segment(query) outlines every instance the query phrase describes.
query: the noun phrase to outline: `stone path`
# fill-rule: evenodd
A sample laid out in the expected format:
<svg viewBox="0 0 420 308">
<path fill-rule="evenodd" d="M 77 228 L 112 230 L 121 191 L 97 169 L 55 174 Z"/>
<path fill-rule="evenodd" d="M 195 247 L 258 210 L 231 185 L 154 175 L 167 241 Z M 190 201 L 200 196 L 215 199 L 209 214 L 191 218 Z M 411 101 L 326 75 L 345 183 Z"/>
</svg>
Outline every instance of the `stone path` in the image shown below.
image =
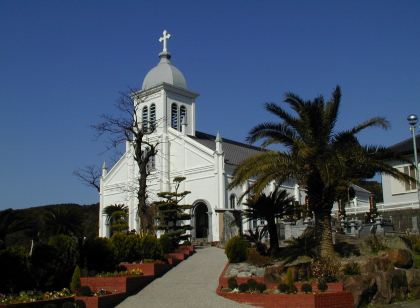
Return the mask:
<svg viewBox="0 0 420 308">
<path fill-rule="evenodd" d="M 196 253 L 169 271 L 162 277 L 156 279 L 136 295 L 129 297 L 121 303 L 118 307 L 127 308 L 141 307 L 154 308 L 164 308 L 168 307 L 172 308 L 201 307 L 236 308 L 234 307 L 250 308 L 251 306 L 234 302 L 219 296 L 215 293 L 218 283 L 218 279 L 227 261 L 226 257 L 223 250 L 215 247 L 197 249 Z"/>
</svg>

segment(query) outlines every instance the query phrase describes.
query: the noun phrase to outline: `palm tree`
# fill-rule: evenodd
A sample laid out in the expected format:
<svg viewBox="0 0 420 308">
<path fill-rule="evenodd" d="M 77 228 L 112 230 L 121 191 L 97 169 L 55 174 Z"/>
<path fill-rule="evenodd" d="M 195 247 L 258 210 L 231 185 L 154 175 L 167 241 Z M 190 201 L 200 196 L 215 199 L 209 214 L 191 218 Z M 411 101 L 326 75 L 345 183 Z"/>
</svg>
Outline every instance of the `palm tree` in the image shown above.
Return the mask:
<svg viewBox="0 0 420 308">
<path fill-rule="evenodd" d="M 386 163 L 388 159 L 404 160 L 384 147 L 376 146 L 362 146 L 357 139 L 357 134 L 369 127 L 381 127 L 385 129 L 389 128 L 389 123 L 383 118 L 378 117 L 372 118 L 348 130 L 340 132 L 335 131 L 341 97 L 341 91 L 338 85 L 333 92 L 330 100 L 326 101 L 320 96 L 312 100 L 306 101 L 292 93 L 287 93 L 284 101 L 296 114 L 292 114 L 284 108 L 274 103 L 265 104 L 265 109 L 280 119 L 279 123 L 268 122 L 257 125 L 251 130 L 247 139 L 251 143 L 263 140 L 262 147 L 274 144 L 281 144 L 285 150 L 278 151 L 270 150 L 264 151 L 244 161 L 235 171 L 231 187 L 239 185 L 251 178 L 255 179 L 246 192 L 259 193 L 272 181 L 282 182 L 288 179 L 297 180 L 299 184 L 307 188 L 310 210 L 315 213 L 316 237 L 320 244 L 319 249 L 320 257 L 333 255 L 331 220 L 331 209 L 342 187 L 348 187 L 351 181 L 374 177 L 376 172 L 381 172 L 400 179 L 411 179 Z"/>
<path fill-rule="evenodd" d="M 276 256 L 279 250 L 279 244 L 276 223 L 276 218 L 281 218 L 293 212 L 293 197 L 289 196 L 286 190 L 282 190 L 276 187 L 276 189 L 267 196 L 264 192 L 256 197 L 252 198 L 245 204 L 247 208 L 242 212 L 245 217 L 245 221 L 249 221 L 258 219 L 267 221 L 267 229 L 270 239 L 270 253 L 272 256 Z"/>
<path fill-rule="evenodd" d="M 113 205 L 109 205 L 103 209 L 103 213 L 107 216 L 108 223 L 110 224 L 111 228 L 111 233 L 128 231 L 128 225 L 127 221 L 128 215 L 128 207 L 123 204 L 117 204 Z"/>
<path fill-rule="evenodd" d="M 45 231 L 47 237 L 60 234 L 63 234 L 71 236 L 81 237 L 82 233 L 82 226 L 83 218 L 80 209 L 70 205 L 60 205 L 58 206 L 50 207 L 45 209 L 44 217 Z"/>
</svg>

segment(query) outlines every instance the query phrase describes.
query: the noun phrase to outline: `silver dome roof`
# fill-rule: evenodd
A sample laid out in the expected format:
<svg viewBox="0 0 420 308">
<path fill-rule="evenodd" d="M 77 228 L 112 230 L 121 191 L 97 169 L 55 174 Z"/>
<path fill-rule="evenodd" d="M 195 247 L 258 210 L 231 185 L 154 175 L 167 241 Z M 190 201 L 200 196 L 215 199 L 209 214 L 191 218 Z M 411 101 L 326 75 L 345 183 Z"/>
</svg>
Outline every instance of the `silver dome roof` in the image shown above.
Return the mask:
<svg viewBox="0 0 420 308">
<path fill-rule="evenodd" d="M 186 80 L 184 76 L 180 70 L 170 63 L 170 54 L 167 52 L 162 52 L 159 56 L 161 61 L 153 68 L 148 72 L 144 79 L 142 86 L 142 90 L 146 90 L 163 83 L 167 83 L 181 88 L 187 89 L 187 85 Z"/>
</svg>

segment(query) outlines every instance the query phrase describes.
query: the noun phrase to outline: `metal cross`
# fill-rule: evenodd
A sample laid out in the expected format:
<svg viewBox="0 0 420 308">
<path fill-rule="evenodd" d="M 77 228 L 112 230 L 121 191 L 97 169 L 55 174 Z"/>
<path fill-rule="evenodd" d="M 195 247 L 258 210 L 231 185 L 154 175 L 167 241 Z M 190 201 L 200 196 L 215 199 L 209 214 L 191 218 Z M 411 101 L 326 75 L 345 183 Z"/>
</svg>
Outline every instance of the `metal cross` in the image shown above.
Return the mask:
<svg viewBox="0 0 420 308">
<path fill-rule="evenodd" d="M 163 42 L 163 51 L 164 53 L 167 52 L 167 40 L 171 37 L 171 33 L 170 35 L 165 29 L 163 32 L 163 36 L 159 38 L 159 42 Z"/>
</svg>

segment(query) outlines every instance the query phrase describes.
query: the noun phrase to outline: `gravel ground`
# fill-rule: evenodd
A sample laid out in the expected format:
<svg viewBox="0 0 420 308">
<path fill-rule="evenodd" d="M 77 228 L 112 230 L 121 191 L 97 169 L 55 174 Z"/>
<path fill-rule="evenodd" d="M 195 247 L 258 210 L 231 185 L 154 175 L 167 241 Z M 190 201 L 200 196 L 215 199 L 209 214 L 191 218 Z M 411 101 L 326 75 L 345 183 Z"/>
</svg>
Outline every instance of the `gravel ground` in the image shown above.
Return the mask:
<svg viewBox="0 0 420 308">
<path fill-rule="evenodd" d="M 121 303 L 118 307 L 127 308 L 141 307 L 160 308 L 169 307 L 173 308 L 198 307 L 216 307 L 220 308 L 251 307 L 251 306 L 234 302 L 219 296 L 215 293 L 218 283 L 218 279 L 227 261 L 226 257 L 223 250 L 215 247 L 197 249 L 198 252 L 169 271 L 162 277 L 156 279 L 136 295 L 129 297 Z"/>
</svg>

